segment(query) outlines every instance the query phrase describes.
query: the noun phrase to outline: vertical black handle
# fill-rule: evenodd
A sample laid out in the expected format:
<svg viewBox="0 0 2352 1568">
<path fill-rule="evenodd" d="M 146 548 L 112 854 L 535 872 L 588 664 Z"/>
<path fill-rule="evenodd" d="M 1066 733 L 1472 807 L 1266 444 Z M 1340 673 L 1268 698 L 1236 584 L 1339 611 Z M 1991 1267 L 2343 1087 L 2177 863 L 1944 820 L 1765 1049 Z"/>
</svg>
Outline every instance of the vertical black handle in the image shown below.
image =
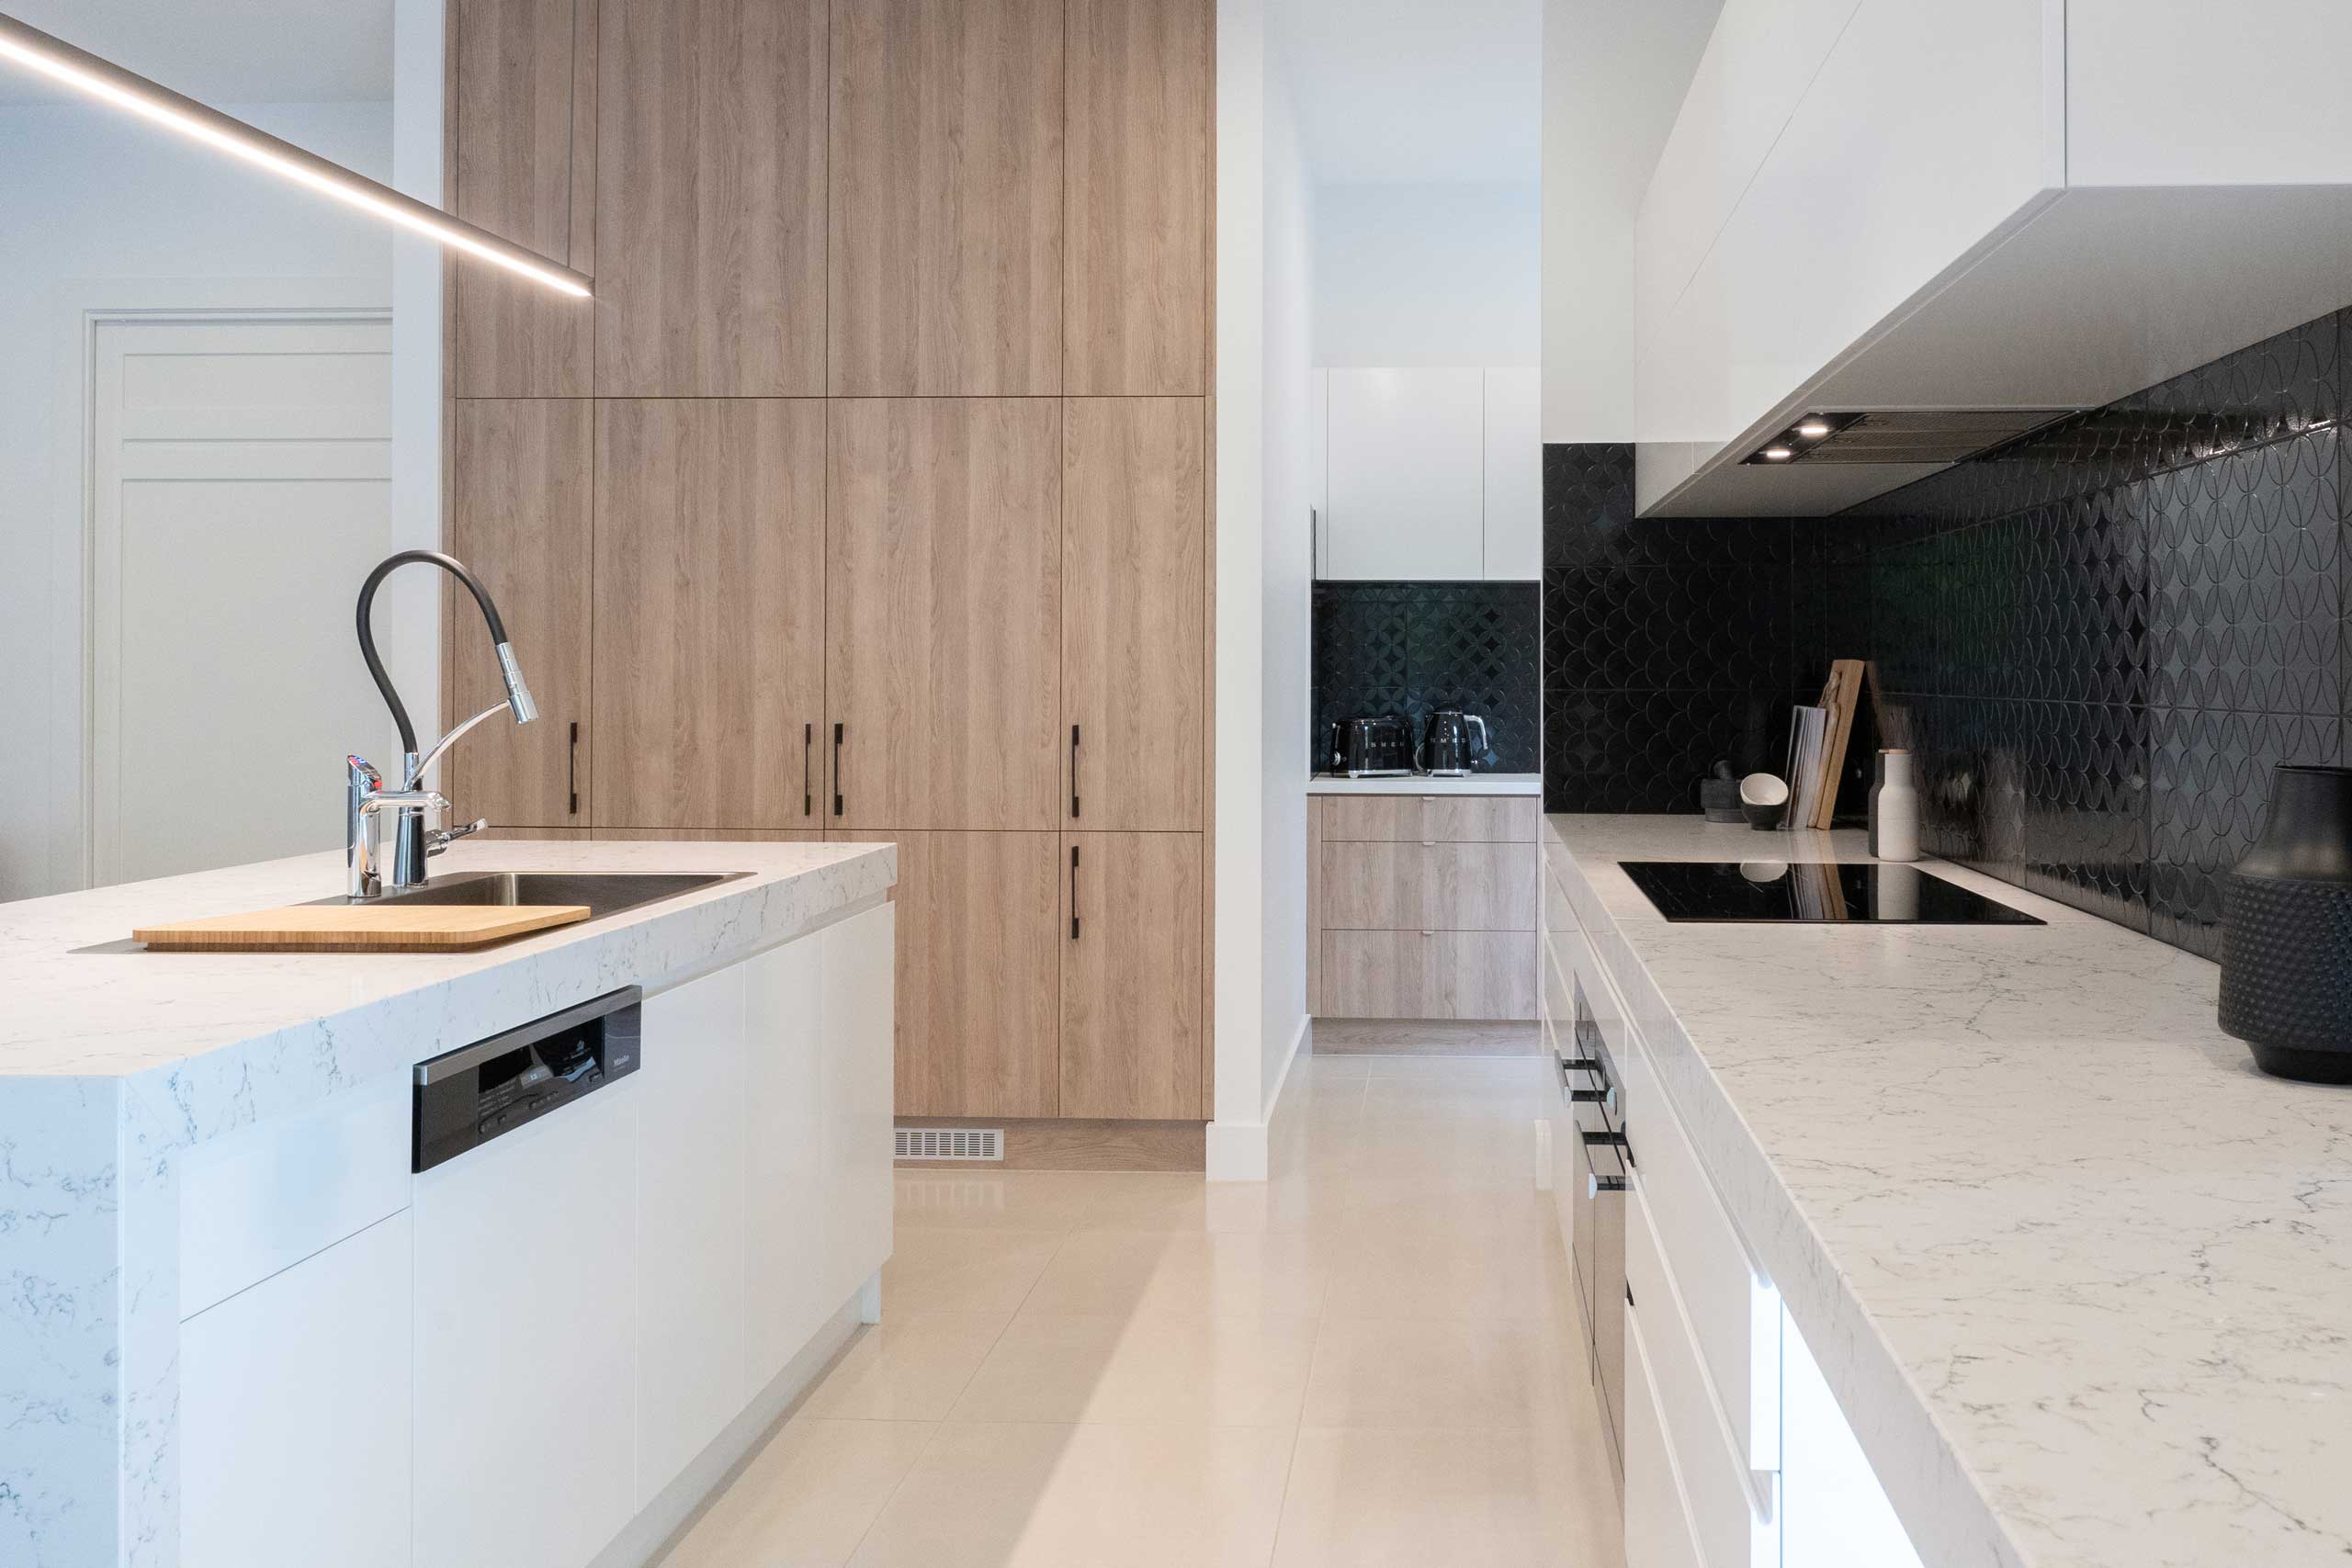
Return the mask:
<svg viewBox="0 0 2352 1568">
<path fill-rule="evenodd" d="M 1070 938 L 1074 942 L 1079 940 L 1080 929 L 1079 908 L 1079 882 L 1080 847 L 1074 844 L 1070 848 L 1069 879 Z"/>
<path fill-rule="evenodd" d="M 569 728 L 567 774 L 568 815 L 579 815 L 580 807 L 577 775 L 577 767 L 580 730 L 579 721 L 570 721 Z"/>
<path fill-rule="evenodd" d="M 804 723 L 804 818 L 813 815 L 813 795 L 811 784 L 810 772 L 813 740 L 813 723 Z"/>
<path fill-rule="evenodd" d="M 1080 800 L 1079 782 L 1080 728 L 1078 724 L 1072 724 L 1070 731 L 1070 816 L 1074 820 L 1080 816 Z"/>
<path fill-rule="evenodd" d="M 833 728 L 832 773 L 833 784 L 832 813 L 837 818 L 843 814 L 843 798 L 841 787 L 841 755 L 845 725 L 838 721 Z"/>
</svg>

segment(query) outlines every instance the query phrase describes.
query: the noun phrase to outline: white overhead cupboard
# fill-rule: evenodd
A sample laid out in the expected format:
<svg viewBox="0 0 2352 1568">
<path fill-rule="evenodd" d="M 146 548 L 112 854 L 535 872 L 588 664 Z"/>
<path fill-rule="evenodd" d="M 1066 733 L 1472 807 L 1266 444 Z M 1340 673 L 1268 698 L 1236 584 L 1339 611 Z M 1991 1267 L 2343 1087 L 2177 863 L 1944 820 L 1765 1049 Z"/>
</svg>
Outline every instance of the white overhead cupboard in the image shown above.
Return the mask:
<svg viewBox="0 0 2352 1568">
<path fill-rule="evenodd" d="M 1644 197 L 1635 233 L 1637 504 L 1645 515 L 1804 513 L 1841 507 L 1931 471 L 1936 465 L 1744 461 L 1803 413 L 2097 407 L 2352 302 L 2352 275 L 2333 261 L 2352 240 L 2352 102 L 2327 75 L 2352 50 L 2352 7 L 2315 0 L 1726 0 Z"/>
<path fill-rule="evenodd" d="M 1327 499 L 1316 524 L 1317 576 L 1349 581 L 1533 581 L 1541 571 L 1541 458 L 1539 372 L 1530 367 L 1337 368 L 1316 371 L 1315 404 L 1325 411 L 1323 491 Z"/>
</svg>

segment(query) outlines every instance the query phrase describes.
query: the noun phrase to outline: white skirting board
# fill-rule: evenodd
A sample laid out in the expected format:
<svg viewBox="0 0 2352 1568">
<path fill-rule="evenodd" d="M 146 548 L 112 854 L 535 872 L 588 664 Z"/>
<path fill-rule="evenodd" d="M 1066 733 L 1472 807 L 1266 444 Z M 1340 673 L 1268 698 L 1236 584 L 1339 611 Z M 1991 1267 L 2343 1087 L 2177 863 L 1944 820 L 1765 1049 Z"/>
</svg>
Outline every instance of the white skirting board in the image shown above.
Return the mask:
<svg viewBox="0 0 2352 1568">
<path fill-rule="evenodd" d="M 1209 1181 L 1264 1182 L 1269 1171 L 1269 1136 L 1293 1067 L 1302 1055 L 1311 1053 L 1312 1017 L 1302 1015 L 1288 1043 L 1281 1070 L 1262 1106 L 1259 1122 L 1248 1123 L 1222 1121 L 1210 1121 L 1205 1130 L 1205 1176 Z"/>
<path fill-rule="evenodd" d="M 590 1568 L 642 1568 L 660 1560 L 788 1415 L 853 1343 L 862 1325 L 879 1322 L 879 1273 L 846 1300 L 808 1343 L 743 1411 L 594 1558 Z"/>
</svg>

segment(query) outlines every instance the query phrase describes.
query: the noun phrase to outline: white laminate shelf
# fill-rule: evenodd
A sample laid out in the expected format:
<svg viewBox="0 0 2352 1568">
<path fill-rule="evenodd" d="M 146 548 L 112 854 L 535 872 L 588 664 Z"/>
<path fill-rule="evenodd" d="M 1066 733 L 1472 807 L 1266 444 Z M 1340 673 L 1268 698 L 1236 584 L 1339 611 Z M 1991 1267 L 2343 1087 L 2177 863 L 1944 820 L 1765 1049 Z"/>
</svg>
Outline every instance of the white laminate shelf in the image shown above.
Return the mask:
<svg viewBox="0 0 2352 1568">
<path fill-rule="evenodd" d="M 1311 795 L 1440 795 L 1536 796 L 1542 794 L 1543 782 L 1541 773 L 1481 773 L 1460 778 L 1436 778 L 1420 775 L 1354 778 L 1318 773 L 1311 776 L 1306 791 Z"/>
</svg>

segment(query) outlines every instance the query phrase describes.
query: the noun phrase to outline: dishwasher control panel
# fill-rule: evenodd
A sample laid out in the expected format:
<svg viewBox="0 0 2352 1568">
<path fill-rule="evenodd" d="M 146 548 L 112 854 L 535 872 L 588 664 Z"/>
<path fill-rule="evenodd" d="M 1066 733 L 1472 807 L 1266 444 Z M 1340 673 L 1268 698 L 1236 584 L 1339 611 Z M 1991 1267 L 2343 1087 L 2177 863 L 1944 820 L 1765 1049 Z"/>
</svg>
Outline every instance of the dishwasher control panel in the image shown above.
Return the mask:
<svg viewBox="0 0 2352 1568">
<path fill-rule="evenodd" d="M 638 1069 L 641 1040 L 641 990 L 632 986 L 423 1062 L 414 1068 L 412 1168 L 420 1173 L 551 1112 Z"/>
</svg>

